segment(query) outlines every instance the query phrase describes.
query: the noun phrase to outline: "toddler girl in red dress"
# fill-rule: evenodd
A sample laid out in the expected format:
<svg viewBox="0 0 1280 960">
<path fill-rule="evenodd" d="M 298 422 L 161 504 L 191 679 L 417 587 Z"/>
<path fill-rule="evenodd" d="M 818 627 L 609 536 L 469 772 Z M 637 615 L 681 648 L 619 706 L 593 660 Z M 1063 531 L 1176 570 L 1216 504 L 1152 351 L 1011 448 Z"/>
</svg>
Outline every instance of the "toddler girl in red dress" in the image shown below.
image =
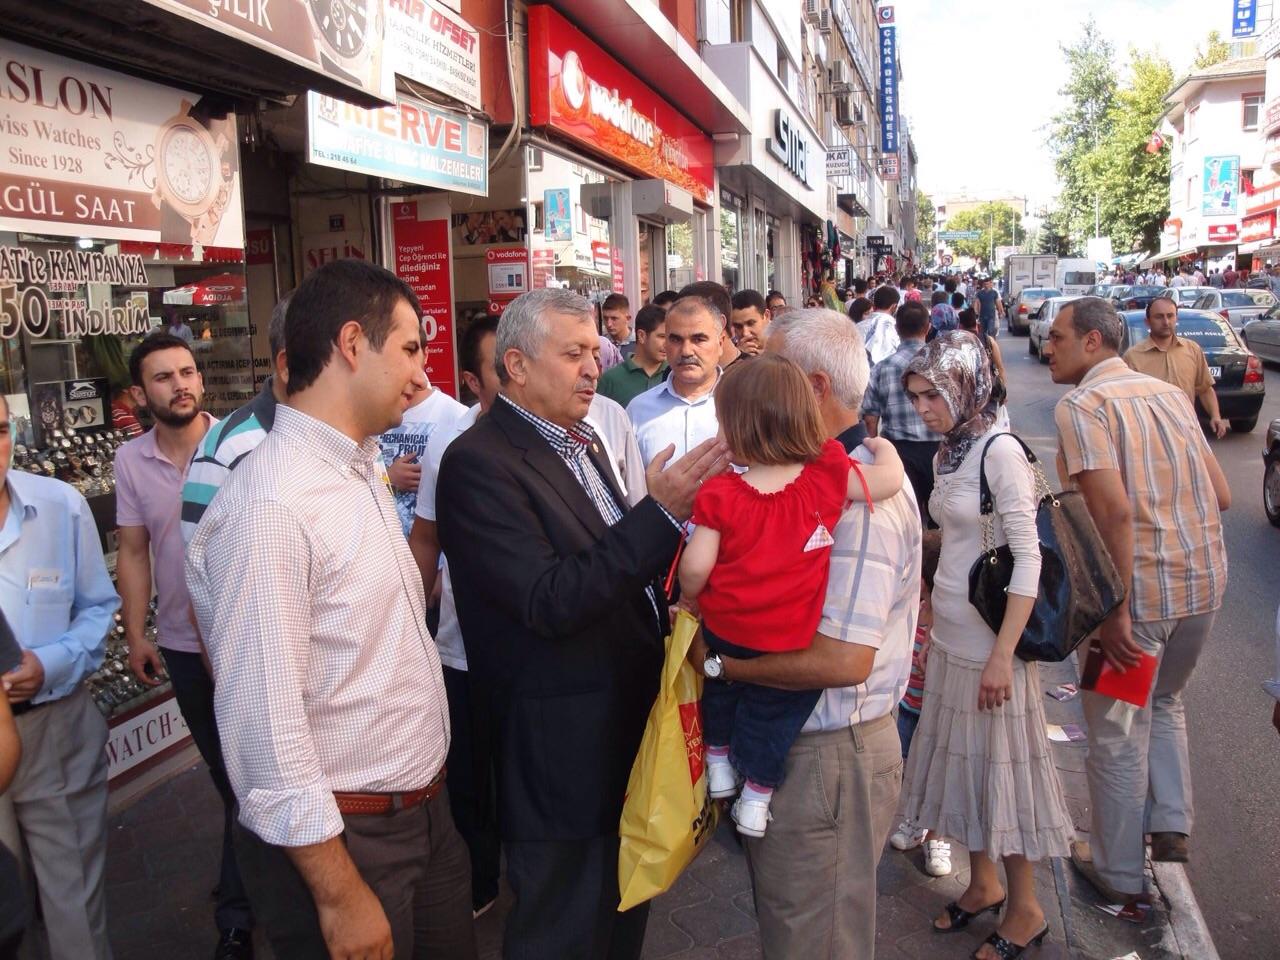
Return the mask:
<svg viewBox="0 0 1280 960">
<path fill-rule="evenodd" d="M 716 404 L 721 436 L 729 443 L 735 464 L 747 467 L 746 473 L 726 473 L 706 481 L 696 496 L 692 519 L 695 528 L 678 566 L 683 598 L 698 601 L 706 644 L 715 653 L 744 658 L 808 648 L 818 626 L 824 600 L 834 528 L 847 502 L 883 499 L 900 491 L 904 476 L 900 459 L 886 440 L 866 441 L 877 461 L 860 470 L 837 441 L 827 439 L 811 383 L 798 366 L 781 356 L 766 353 L 734 366 L 717 386 Z M 740 833 L 762 837 L 767 826 L 773 789 L 782 782 L 785 758 L 822 692 L 785 690 L 749 683 L 729 682 L 717 676 L 718 659 L 708 658 L 702 704 L 704 737 L 708 747 L 708 788 L 712 797 L 732 797 L 745 777 L 745 785 L 731 812 Z"/>
</svg>

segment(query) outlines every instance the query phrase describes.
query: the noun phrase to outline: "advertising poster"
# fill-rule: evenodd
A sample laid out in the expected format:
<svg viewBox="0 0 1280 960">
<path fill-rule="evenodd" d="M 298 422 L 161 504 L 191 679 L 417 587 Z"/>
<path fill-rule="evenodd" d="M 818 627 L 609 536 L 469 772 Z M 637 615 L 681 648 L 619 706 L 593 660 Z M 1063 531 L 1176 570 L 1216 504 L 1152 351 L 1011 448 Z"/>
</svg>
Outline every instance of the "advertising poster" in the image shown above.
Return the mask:
<svg viewBox="0 0 1280 960">
<path fill-rule="evenodd" d="M 555 277 L 555 254 L 553 250 L 546 248 L 532 250 L 532 289 L 544 289 L 560 286 Z"/>
<path fill-rule="evenodd" d="M 419 220 L 418 202 L 394 203 L 392 212 L 395 258 L 395 273 L 413 288 L 423 308 L 423 320 L 427 344 L 425 370 L 431 384 L 457 399 L 458 389 L 456 370 L 456 331 L 453 315 L 449 253 L 449 225 L 446 219 Z"/>
<path fill-rule="evenodd" d="M 33 233 L 239 248 L 245 244 L 235 114 L 207 115 L 197 94 L 159 85 L 0 39 L 7 76 L 0 126 L 0 229 Z"/>
<path fill-rule="evenodd" d="M 110 426 L 109 384 L 106 378 L 63 380 L 63 425 L 66 430 L 97 430 Z"/>
<path fill-rule="evenodd" d="M 29 447 L 34 445 L 35 437 L 28 397 L 26 393 L 6 394 L 5 398 L 14 430 L 13 443 L 22 444 Z"/>
<path fill-rule="evenodd" d="M 478 109 L 482 108 L 478 45 L 480 33 L 456 13 L 434 0 L 392 0 L 388 6 L 387 55 L 394 73 L 421 84 Z"/>
<path fill-rule="evenodd" d="M 524 210 L 519 208 L 503 210 L 477 211 L 466 213 L 454 213 L 451 218 L 454 248 L 497 243 L 524 243 L 527 234 Z"/>
<path fill-rule="evenodd" d="M 310 91 L 308 95 L 308 159 L 314 164 L 484 197 L 488 194 L 488 125 L 401 94 L 396 105 L 370 110 Z"/>
<path fill-rule="evenodd" d="M 213 0 L 147 0 L 151 5 L 180 15 L 218 32 L 231 35 L 272 54 L 317 71 L 348 86 L 389 101 L 394 97 L 394 79 L 389 70 L 384 70 L 383 53 L 387 25 L 384 0 L 342 0 L 336 3 L 310 2 L 273 3 L 268 0 L 233 2 Z"/>
<path fill-rule="evenodd" d="M 488 291 L 490 298 L 497 300 L 511 300 L 529 291 L 530 275 L 529 250 L 522 246 L 489 248 L 485 253 L 488 280 Z"/>
<path fill-rule="evenodd" d="M 1237 198 L 1240 175 L 1240 156 L 1211 156 L 1204 159 L 1202 203 L 1201 215 L 1234 215 L 1236 211 Z"/>
<path fill-rule="evenodd" d="M 544 236 L 547 241 L 567 241 L 572 239 L 570 193 L 569 189 L 546 189 L 544 193 Z"/>
</svg>

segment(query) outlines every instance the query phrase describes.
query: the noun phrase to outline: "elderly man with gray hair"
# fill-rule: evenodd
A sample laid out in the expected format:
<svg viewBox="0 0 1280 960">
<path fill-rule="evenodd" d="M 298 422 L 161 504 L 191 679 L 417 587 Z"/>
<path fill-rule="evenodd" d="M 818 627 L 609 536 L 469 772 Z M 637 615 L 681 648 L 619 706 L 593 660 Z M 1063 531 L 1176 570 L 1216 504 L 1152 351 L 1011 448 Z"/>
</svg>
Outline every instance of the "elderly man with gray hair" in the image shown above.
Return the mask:
<svg viewBox="0 0 1280 960">
<path fill-rule="evenodd" d="M 909 483 L 897 495 L 875 504 L 854 503 L 846 509 L 835 529 L 828 585 L 818 632 L 807 649 L 742 660 L 721 655 L 723 678 L 794 690 L 821 688 L 823 693 L 787 757 L 785 781 L 775 791 L 772 806 L 778 816 L 762 839 L 745 838 L 765 960 L 859 960 L 874 957 L 877 865 L 896 812 L 902 772 L 901 746 L 893 712 L 906 689 L 919 607 L 922 527 L 919 510 Z M 858 462 L 871 462 L 859 413 L 870 372 L 862 337 L 844 314 L 814 307 L 790 312 L 771 322 L 765 348 L 797 363 L 810 379 L 828 436 L 839 440 Z M 699 668 L 707 653 L 699 641 L 689 657 Z"/>
<path fill-rule="evenodd" d="M 483 717 L 498 779 L 499 824 L 515 901 L 505 931 L 504 957 L 525 960 L 625 960 L 640 957 L 648 905 L 618 913 L 619 822 L 627 780 L 658 685 L 669 615 L 662 588 L 699 482 L 727 467 L 725 444 L 708 438 L 669 466 L 674 446 L 658 451 L 647 469 L 648 494 L 632 507 L 618 484 L 601 441 L 586 418 L 600 372 L 594 356 L 598 343 L 591 303 L 567 290 L 539 290 L 519 297 L 504 312 L 496 332 L 495 367 L 502 387 L 488 414 L 450 444 L 440 467 L 437 490 L 438 537 L 449 563 L 477 720 Z"/>
</svg>

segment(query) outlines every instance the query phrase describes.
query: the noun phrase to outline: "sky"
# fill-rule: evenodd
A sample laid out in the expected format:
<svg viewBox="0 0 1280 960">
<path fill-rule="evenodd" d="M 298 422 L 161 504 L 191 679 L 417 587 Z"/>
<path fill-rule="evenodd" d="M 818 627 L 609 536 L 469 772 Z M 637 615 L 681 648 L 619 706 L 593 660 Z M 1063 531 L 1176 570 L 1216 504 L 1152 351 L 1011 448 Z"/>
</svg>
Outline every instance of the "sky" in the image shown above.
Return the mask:
<svg viewBox="0 0 1280 960">
<path fill-rule="evenodd" d="M 1115 49 L 1118 74 L 1123 84 L 1129 48 L 1156 49 L 1170 62 L 1176 78 L 1187 73 L 1197 47 L 1214 27 L 1229 38 L 1233 0 L 985 0 L 976 4 L 950 0 L 897 0 L 895 7 L 902 75 L 900 99 L 919 156 L 918 183 L 935 201 L 949 193 L 1027 196 L 1031 214 L 1057 194 L 1052 157 L 1045 143 L 1048 123 L 1063 103 L 1057 91 L 1065 84 L 1068 71 L 1060 46 L 1078 41 L 1082 25 L 1092 13 Z"/>
</svg>

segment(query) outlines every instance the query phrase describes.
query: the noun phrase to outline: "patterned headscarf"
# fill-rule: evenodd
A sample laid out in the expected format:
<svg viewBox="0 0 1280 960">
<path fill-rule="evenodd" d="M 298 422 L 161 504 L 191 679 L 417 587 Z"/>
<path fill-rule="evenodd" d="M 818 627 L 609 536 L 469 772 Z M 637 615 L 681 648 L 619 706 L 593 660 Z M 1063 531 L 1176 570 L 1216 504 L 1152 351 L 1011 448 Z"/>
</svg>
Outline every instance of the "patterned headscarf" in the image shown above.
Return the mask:
<svg viewBox="0 0 1280 960">
<path fill-rule="evenodd" d="M 909 364 L 903 378 L 904 386 L 908 375 L 916 374 L 928 380 L 944 399 L 955 424 L 945 435 L 938 450 L 937 469 L 939 474 L 952 473 L 958 468 L 979 438 L 991 428 L 996 414 L 995 404 L 991 402 L 992 380 L 988 356 L 978 338 L 969 332 L 956 330 L 938 334 Z"/>
</svg>

